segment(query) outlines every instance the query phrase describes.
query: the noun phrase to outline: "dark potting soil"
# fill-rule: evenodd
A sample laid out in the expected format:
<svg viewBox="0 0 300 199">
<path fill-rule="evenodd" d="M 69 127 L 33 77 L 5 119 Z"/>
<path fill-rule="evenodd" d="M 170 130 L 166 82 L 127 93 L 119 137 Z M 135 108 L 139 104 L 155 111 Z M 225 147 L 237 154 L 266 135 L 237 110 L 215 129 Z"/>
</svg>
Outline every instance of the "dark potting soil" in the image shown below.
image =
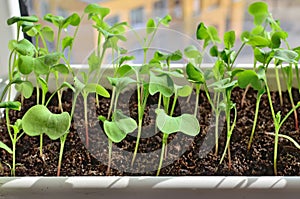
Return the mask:
<svg viewBox="0 0 300 199">
<path fill-rule="evenodd" d="M 169 136 L 166 155 L 160 175 L 168 176 L 191 175 L 229 175 L 262 176 L 274 175 L 273 168 L 273 158 L 274 136 L 266 134 L 274 132 L 274 127 L 267 96 L 262 97 L 256 130 L 251 149 L 247 149 L 255 112 L 256 92 L 251 89 L 247 92 L 244 107 L 241 106 L 241 100 L 244 90 L 240 89 L 235 89 L 232 94 L 232 99 L 236 104 L 238 113 L 236 126 L 231 139 L 230 148 L 232 164 L 229 168 L 227 154 L 222 164 L 218 164 L 224 149 L 226 138 L 226 128 L 224 114 L 219 117 L 219 151 L 215 156 L 215 119 L 205 94 L 201 91 L 197 117 L 200 123 L 201 131 L 197 136 L 193 137 L 185 135 L 179 132 Z M 89 148 L 86 147 L 83 101 L 82 97 L 78 97 L 74 116 L 65 146 L 61 171 L 61 176 L 95 175 L 156 175 L 156 171 L 159 161 L 162 143 L 162 133 L 155 131 L 155 112 L 158 96 L 150 96 L 146 107 L 142 133 L 137 156 L 133 166 L 131 162 L 136 141 L 137 130 L 130 134 L 121 142 L 113 145 L 111 171 L 106 174 L 108 158 L 108 140 L 103 130 L 102 123 L 98 119 L 99 115 L 107 116 L 110 103 L 110 99 L 99 97 L 99 107 L 96 106 L 96 100 L 94 95 L 90 95 L 88 99 L 89 139 Z M 39 137 L 30 137 L 24 134 L 17 144 L 16 159 L 17 164 L 16 171 L 16 176 L 56 176 L 60 145 L 60 139 L 53 141 L 44 135 L 43 148 L 43 158 L 39 154 Z M 295 176 L 300 175 L 300 151 L 290 142 L 280 137 L 278 152 L 278 175 Z M 134 91 L 128 91 L 120 96 L 118 107 L 126 114 L 137 120 L 137 99 Z M 195 93 L 189 98 L 179 98 L 174 116 L 184 113 L 193 113 L 195 105 Z M 300 132 L 295 130 L 294 118 L 293 113 L 286 121 L 280 130 L 282 134 L 288 135 L 300 143 Z M 292 108 L 287 93 L 283 93 L 284 101 L 283 106 L 280 105 L 278 93 L 273 92 L 272 96 L 275 112 L 281 111 L 282 117 Z M 0 148 L 0 176 L 10 176 L 10 169 L 8 165 L 12 163 L 12 156 Z M 10 111 L 11 124 L 22 116 L 25 112 L 36 103 L 36 93 L 29 99 L 25 99 L 21 111 Z M 5 123 L 5 119 L 1 119 L 0 139 L 10 147 L 11 144 Z M 72 91 L 64 91 L 63 96 L 63 109 L 70 112 L 72 105 Z M 59 113 L 57 98 L 53 98 L 48 107 L 53 113 Z M 298 102 L 300 97 L 297 90 L 293 90 L 294 100 Z"/>
</svg>

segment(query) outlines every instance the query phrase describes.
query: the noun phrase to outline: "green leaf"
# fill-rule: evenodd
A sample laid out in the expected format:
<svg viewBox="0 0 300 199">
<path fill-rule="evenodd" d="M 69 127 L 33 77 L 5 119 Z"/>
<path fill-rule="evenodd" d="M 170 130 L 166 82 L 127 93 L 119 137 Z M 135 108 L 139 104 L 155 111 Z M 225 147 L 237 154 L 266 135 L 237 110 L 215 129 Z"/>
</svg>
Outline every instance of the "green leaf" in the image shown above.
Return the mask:
<svg viewBox="0 0 300 199">
<path fill-rule="evenodd" d="M 186 67 L 186 71 L 188 78 L 188 80 L 194 83 L 201 84 L 203 84 L 205 81 L 204 75 L 202 71 L 194 66 L 193 64 L 189 63 L 188 63 Z"/>
<path fill-rule="evenodd" d="M 248 38 L 247 44 L 252 46 L 255 47 L 266 47 L 270 45 L 270 41 L 268 39 L 261 36 L 250 36 L 252 37 Z"/>
<path fill-rule="evenodd" d="M 218 35 L 218 31 L 217 31 L 216 27 L 212 26 L 210 26 L 206 29 L 208 30 L 209 37 L 210 35 L 210 40 L 211 40 L 218 43 L 222 41 L 221 40 Z"/>
<path fill-rule="evenodd" d="M 188 114 L 182 114 L 181 116 L 175 117 L 168 116 L 162 109 L 156 109 L 156 115 L 157 113 L 156 122 L 157 126 L 160 131 L 167 134 L 173 134 L 171 133 L 181 132 L 187 135 L 192 136 L 196 136 L 200 131 L 200 126 L 198 121 L 195 116 Z"/>
<path fill-rule="evenodd" d="M 62 27 L 63 28 L 67 28 L 69 25 L 74 26 L 78 26 L 80 24 L 80 20 L 81 20 L 79 15 L 76 13 L 74 13 L 72 14 L 64 20 Z"/>
<path fill-rule="evenodd" d="M 10 25 L 11 25 L 18 22 L 38 22 L 38 17 L 34 15 L 30 16 L 21 16 L 23 17 L 14 16 L 8 19 L 7 20 L 7 24 Z"/>
<path fill-rule="evenodd" d="M 133 56 L 122 56 L 119 61 L 119 66 L 121 66 L 124 62 L 133 60 L 136 58 Z"/>
<path fill-rule="evenodd" d="M 96 94 L 97 94 L 106 98 L 109 98 L 110 97 L 110 93 L 102 86 L 98 84 L 97 83 L 96 90 Z"/>
<path fill-rule="evenodd" d="M 249 6 L 248 11 L 250 14 L 254 16 L 254 21 L 255 25 L 260 25 L 264 23 L 267 18 L 269 14 L 268 9 L 268 5 L 266 3 L 262 2 L 257 2 L 253 3 Z"/>
<path fill-rule="evenodd" d="M 34 66 L 35 58 L 34 58 L 30 56 L 26 56 L 20 55 L 18 61 L 18 68 L 20 72 L 21 73 L 25 75 L 26 75 L 30 74 L 33 70 Z"/>
<path fill-rule="evenodd" d="M 64 64 L 57 64 L 53 66 L 52 65 L 51 70 L 52 72 L 56 72 L 55 71 L 60 73 L 63 74 L 69 74 L 69 68 Z"/>
<path fill-rule="evenodd" d="M 137 127 L 136 121 L 133 119 L 125 115 L 119 110 L 117 110 L 113 115 L 113 119 L 111 122 L 106 120 L 104 122 L 104 130 L 109 139 L 115 143 L 119 143 L 120 142 L 125 138 L 127 134 L 132 133 Z"/>
<path fill-rule="evenodd" d="M 38 77 L 38 81 L 44 94 L 46 94 L 48 91 L 48 85 L 46 81 L 44 81 L 46 80 L 41 77 Z"/>
<path fill-rule="evenodd" d="M 128 65 L 124 65 L 122 66 L 118 68 L 117 68 L 116 72 L 116 76 L 119 77 L 130 76 L 128 75 L 134 74 L 134 71 L 132 67 Z"/>
<path fill-rule="evenodd" d="M 40 135 L 44 132 L 51 140 L 55 140 L 59 138 L 66 133 L 67 133 L 70 127 L 71 122 L 71 118 L 69 114 L 70 113 L 64 112 L 60 114 L 54 114 L 49 111 L 46 106 L 40 105 L 36 105 L 32 107 L 25 113 L 25 114 L 22 119 L 22 126 L 25 133 L 30 136 L 35 136 Z"/>
<path fill-rule="evenodd" d="M 233 31 L 229 31 L 225 33 L 224 36 L 224 42 L 225 48 L 229 49 L 233 48 L 235 43 L 236 37 L 235 32 Z"/>
<path fill-rule="evenodd" d="M 270 55 L 270 52 L 266 52 L 263 50 L 259 48 L 255 48 L 254 51 L 254 56 L 256 60 L 264 64 L 266 64 L 269 59 Z"/>
<path fill-rule="evenodd" d="M 67 47 L 71 47 L 73 43 L 74 39 L 74 38 L 70 36 L 65 36 L 67 37 L 63 38 L 62 43 L 62 51 L 64 51 Z"/>
<path fill-rule="evenodd" d="M 116 87 L 116 93 L 118 93 L 122 92 L 122 90 L 126 88 L 129 84 L 136 83 L 136 81 L 129 77 L 123 77 L 117 78 L 107 77 L 107 78 L 112 86 Z"/>
<path fill-rule="evenodd" d="M 53 29 L 47 26 L 45 28 L 44 26 L 41 30 L 41 33 L 47 41 L 52 42 L 54 41 L 54 33 Z"/>
<path fill-rule="evenodd" d="M 48 74 L 50 70 L 49 66 L 44 63 L 45 61 L 45 57 L 40 57 L 35 59 L 34 60 L 34 66 L 33 70 L 36 74 L 40 75 L 44 75 Z"/>
<path fill-rule="evenodd" d="M 224 61 L 222 60 L 217 60 L 212 70 L 215 78 L 217 80 L 222 79 L 224 75 L 226 66 L 225 65 Z"/>
<path fill-rule="evenodd" d="M 295 52 L 291 50 L 281 49 L 275 49 L 274 52 L 274 58 L 278 59 L 284 62 L 291 63 L 297 63 L 296 59 L 298 56 L 299 55 Z"/>
<path fill-rule="evenodd" d="M 191 86 L 186 85 L 182 86 L 175 85 L 175 89 L 177 93 L 178 96 L 181 97 L 189 97 L 187 96 L 191 95 L 192 91 L 193 90 Z"/>
<path fill-rule="evenodd" d="M 260 80 L 255 72 L 256 71 L 250 70 L 246 70 L 238 74 L 238 85 L 242 88 L 246 88 L 249 84 L 256 90 L 261 90 L 263 88 L 262 81 Z"/>
<path fill-rule="evenodd" d="M 20 54 L 25 56 L 29 56 L 33 57 L 34 56 L 36 52 L 36 48 L 35 47 L 31 42 L 26 39 L 23 39 L 18 42 L 12 43 L 14 45 L 14 49 Z"/>
<path fill-rule="evenodd" d="M 281 40 L 283 40 L 287 39 L 288 35 L 286 32 L 282 31 L 278 31 L 276 32 L 272 35 L 271 40 L 273 45 L 272 48 L 279 48 L 281 44 Z"/>
<path fill-rule="evenodd" d="M 57 64 L 62 56 L 63 56 L 62 53 L 58 52 L 55 52 L 47 54 L 42 57 L 39 58 L 42 60 L 43 60 L 44 64 L 48 66 L 51 66 Z"/>
<path fill-rule="evenodd" d="M 8 153 L 13 154 L 13 152 L 10 147 L 9 147 L 1 141 L 0 142 L 0 148 L 1 148 L 7 151 Z"/>
<path fill-rule="evenodd" d="M 85 85 L 76 77 L 74 77 L 74 85 L 77 92 L 81 92 L 85 87 Z"/>
<path fill-rule="evenodd" d="M 159 20 L 159 24 L 160 23 L 165 26 L 168 27 L 170 22 L 172 21 L 172 17 L 170 15 L 166 15 L 166 16 Z"/>
<path fill-rule="evenodd" d="M 84 13 L 89 14 L 89 18 L 91 18 L 91 16 L 96 15 L 100 16 L 101 20 L 102 19 L 110 13 L 110 9 L 108 8 L 101 7 L 101 6 L 95 3 L 91 4 L 90 4 L 84 9 Z"/>
<path fill-rule="evenodd" d="M 23 82 L 15 85 L 16 90 L 19 92 L 27 99 L 31 97 L 34 89 L 33 84 L 29 81 L 25 81 Z"/>
<path fill-rule="evenodd" d="M 197 39 L 200 40 L 204 40 L 208 38 L 209 36 L 207 27 L 205 26 L 203 22 L 202 22 L 197 26 L 196 35 Z"/>
<path fill-rule="evenodd" d="M 161 93 L 163 96 L 167 97 L 171 97 L 174 93 L 174 83 L 170 76 L 166 74 L 156 75 L 152 72 L 150 72 L 149 90 L 149 92 L 152 96 L 153 95 L 157 93 Z"/>
<path fill-rule="evenodd" d="M 88 57 L 89 73 L 91 73 L 96 70 L 99 69 L 100 65 L 100 58 L 94 53 L 93 53 Z"/>
<path fill-rule="evenodd" d="M 218 57 L 219 55 L 218 47 L 215 45 L 213 45 L 210 49 L 210 55 L 214 57 Z"/>
<path fill-rule="evenodd" d="M 156 26 L 155 22 L 152 18 L 150 19 L 149 19 L 146 25 L 146 30 L 147 34 L 150 34 L 155 30 Z"/>
<path fill-rule="evenodd" d="M 21 103 L 17 101 L 7 101 L 5 102 L 0 102 L 0 108 L 8 108 L 8 109 L 20 111 L 21 109 Z"/>
<path fill-rule="evenodd" d="M 187 58 L 194 59 L 200 57 L 198 56 L 202 56 L 201 55 L 199 51 L 195 46 L 191 45 L 189 46 L 184 49 L 184 53 Z"/>
</svg>

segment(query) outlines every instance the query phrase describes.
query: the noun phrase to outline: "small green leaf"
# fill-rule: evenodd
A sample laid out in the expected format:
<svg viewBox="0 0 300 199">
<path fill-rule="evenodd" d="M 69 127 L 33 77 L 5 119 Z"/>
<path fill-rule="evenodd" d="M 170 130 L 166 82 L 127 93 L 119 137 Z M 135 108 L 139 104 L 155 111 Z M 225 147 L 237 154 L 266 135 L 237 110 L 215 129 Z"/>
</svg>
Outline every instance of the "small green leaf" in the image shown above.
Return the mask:
<svg viewBox="0 0 300 199">
<path fill-rule="evenodd" d="M 53 66 L 52 65 L 51 70 L 52 72 L 56 72 L 55 71 L 60 73 L 63 74 L 69 74 L 69 68 L 64 64 L 57 64 Z"/>
<path fill-rule="evenodd" d="M 97 94 L 106 98 L 109 98 L 110 97 L 110 93 L 102 86 L 98 84 L 97 83 L 96 90 L 96 94 Z"/>
<path fill-rule="evenodd" d="M 150 19 L 149 19 L 146 25 L 146 30 L 147 34 L 150 34 L 155 30 L 156 26 L 155 22 L 152 18 Z"/>
<path fill-rule="evenodd" d="M 63 56 L 62 53 L 58 52 L 55 52 L 47 54 L 44 56 L 39 58 L 42 60 L 43 60 L 44 64 L 48 66 L 51 66 L 57 64 L 62 56 Z"/>
<path fill-rule="evenodd" d="M 210 49 L 210 55 L 214 57 L 218 57 L 219 55 L 218 47 L 215 45 L 213 45 Z"/>
<path fill-rule="evenodd" d="M 175 89 L 177 93 L 178 96 L 181 97 L 187 97 L 191 94 L 193 89 L 191 89 L 193 88 L 187 85 L 181 86 L 175 85 Z"/>
<path fill-rule="evenodd" d="M 90 4 L 84 9 L 84 13 L 85 13 L 89 14 L 89 18 L 91 18 L 91 16 L 95 15 L 99 15 L 103 21 L 103 18 L 109 14 L 110 13 L 110 9 L 108 8 L 104 8 L 99 5 L 95 3 L 92 4 Z"/>
<path fill-rule="evenodd" d="M 17 101 L 7 101 L 5 102 L 0 102 L 0 108 L 8 108 L 8 109 L 20 111 L 21 109 L 21 103 Z"/>
<path fill-rule="evenodd" d="M 133 60 L 136 58 L 133 56 L 122 56 L 119 61 L 119 66 L 121 66 L 124 62 Z"/>
<path fill-rule="evenodd" d="M 47 26 L 45 28 L 44 26 L 41 30 L 41 33 L 47 41 L 52 42 L 54 41 L 54 33 L 53 29 Z"/>
<path fill-rule="evenodd" d="M 38 81 L 44 94 L 46 94 L 48 91 L 48 85 L 44 78 L 40 77 L 38 77 Z"/>
<path fill-rule="evenodd" d="M 71 122 L 71 118 L 69 114 L 70 113 L 64 112 L 60 114 L 54 114 L 49 111 L 46 106 L 40 105 L 36 105 L 32 107 L 25 113 L 25 114 L 22 119 L 22 126 L 25 133 L 30 136 L 35 136 L 40 135 L 44 132 L 50 139 L 55 140 L 59 138 L 66 133 L 67 133 L 70 127 Z"/>
<path fill-rule="evenodd" d="M 112 86 L 116 87 L 116 92 L 118 93 L 122 92 L 122 90 L 126 88 L 129 84 L 136 83 L 136 81 L 131 78 L 127 77 L 123 77 L 117 78 L 107 77 L 107 78 Z"/>
<path fill-rule="evenodd" d="M 209 36 L 207 28 L 202 21 L 198 26 L 196 32 L 196 36 L 198 40 L 204 40 L 208 38 Z"/>
<path fill-rule="evenodd" d="M 117 110 L 113 115 L 113 119 L 111 122 L 106 120 L 104 122 L 104 130 L 109 139 L 115 143 L 119 143 L 120 142 L 125 138 L 127 134 L 132 133 L 137 127 L 136 121 L 133 119 L 123 114 L 121 111 Z"/>
<path fill-rule="evenodd" d="M 69 25 L 74 26 L 78 26 L 80 24 L 80 20 L 81 20 L 79 15 L 76 13 L 74 13 L 72 14 L 64 20 L 62 27 L 63 28 L 67 28 Z"/>
<path fill-rule="evenodd" d="M 216 27 L 212 26 L 210 26 L 206 29 L 208 30 L 209 37 L 210 35 L 210 40 L 211 40 L 218 43 L 222 41 L 221 40 L 218 35 L 218 31 L 217 31 Z"/>
<path fill-rule="evenodd" d="M 74 38 L 70 36 L 65 36 L 67 37 L 63 38 L 62 43 L 62 51 L 64 51 L 67 47 L 71 47 L 73 43 L 74 39 Z"/>
<path fill-rule="evenodd" d="M 229 31 L 225 33 L 224 36 L 224 42 L 225 48 L 229 49 L 233 48 L 235 43 L 236 37 L 235 32 L 233 31 Z"/>
<path fill-rule="evenodd" d="M 266 3 L 262 2 L 257 2 L 253 3 L 249 6 L 248 11 L 250 14 L 254 16 L 254 21 L 255 25 L 260 25 L 265 22 L 265 21 L 269 14 L 268 9 L 268 5 Z"/>
<path fill-rule="evenodd" d="M 168 27 L 171 21 L 172 21 L 172 17 L 170 15 L 166 15 L 166 16 L 159 20 L 159 24 L 160 23 L 165 26 Z"/>
<path fill-rule="evenodd" d="M 256 60 L 264 64 L 266 64 L 269 59 L 270 54 L 269 52 L 265 52 L 264 50 L 259 48 L 255 48 L 254 51 L 254 56 Z"/>
<path fill-rule="evenodd" d="M 96 70 L 99 69 L 100 65 L 100 58 L 94 53 L 93 53 L 88 57 L 89 73 L 91 73 Z"/>
<path fill-rule="evenodd" d="M 131 66 L 127 65 L 124 65 L 120 67 L 116 70 L 116 76 L 119 77 L 130 76 L 128 75 L 134 74 L 134 70 Z"/>
<path fill-rule="evenodd" d="M 18 92 L 22 93 L 23 96 L 27 99 L 31 97 L 34 89 L 33 84 L 29 81 L 25 81 L 19 84 L 16 84 L 15 87 Z"/>
<path fill-rule="evenodd" d="M 188 80 L 194 83 L 203 84 L 205 81 L 204 75 L 202 71 L 194 66 L 193 64 L 189 63 L 188 63 L 186 67 L 186 71 L 188 78 Z"/>
<path fill-rule="evenodd" d="M 295 52 L 291 50 L 281 49 L 275 49 L 274 52 L 274 58 L 278 59 L 284 62 L 291 63 L 297 63 L 296 59 L 298 56 L 299 55 Z"/>
<path fill-rule="evenodd" d="M 21 16 L 23 17 L 14 16 L 8 19 L 7 22 L 8 25 L 11 25 L 17 22 L 38 22 L 38 17 L 34 15 L 30 16 Z"/>
<path fill-rule="evenodd" d="M 242 88 L 246 88 L 249 84 L 256 90 L 261 90 L 263 86 L 262 83 L 262 81 L 260 80 L 255 72 L 256 71 L 250 70 L 246 70 L 238 74 L 238 85 Z"/>
<path fill-rule="evenodd" d="M 153 95 L 157 93 L 161 93 L 163 96 L 167 97 L 171 97 L 174 93 L 174 83 L 170 76 L 166 74 L 162 74 L 158 76 L 157 76 L 152 72 L 150 72 L 149 90 L 149 92 L 152 96 Z"/>
<path fill-rule="evenodd" d="M 33 70 L 35 60 L 36 59 L 30 56 L 26 56 L 20 55 L 18 61 L 18 68 L 20 72 L 21 73 L 25 75 L 26 75 L 30 74 Z"/>
<path fill-rule="evenodd" d="M 27 39 L 23 39 L 18 42 L 12 44 L 15 45 L 14 48 L 19 54 L 26 56 L 31 56 L 31 57 L 35 55 L 36 51 L 36 49 L 34 45 L 29 41 Z"/>
<path fill-rule="evenodd" d="M 285 40 L 288 36 L 288 34 L 286 32 L 282 31 L 278 31 L 274 33 L 271 38 L 272 44 L 273 44 L 272 48 L 279 48 L 281 44 L 281 40 Z"/>
<path fill-rule="evenodd" d="M 160 131 L 167 134 L 173 134 L 171 133 L 181 132 L 187 135 L 192 136 L 196 136 L 200 131 L 200 126 L 198 121 L 195 116 L 188 114 L 182 114 L 181 116 L 175 117 L 168 116 L 162 109 L 156 109 L 156 115 L 157 113 L 156 122 L 157 126 Z"/>
<path fill-rule="evenodd" d="M 34 66 L 33 70 L 36 74 L 41 75 L 45 75 L 49 73 L 50 69 L 50 67 L 44 63 L 45 61 L 45 57 L 40 57 L 35 59 L 34 60 Z"/>
<path fill-rule="evenodd" d="M 200 57 L 198 56 L 202 56 L 201 55 L 199 51 L 195 46 L 191 45 L 189 46 L 184 49 L 184 53 L 187 58 L 194 59 Z"/>
<path fill-rule="evenodd" d="M 13 152 L 10 147 L 9 147 L 1 141 L 0 142 L 0 148 L 1 148 L 7 151 L 8 153 L 13 154 Z"/>
<path fill-rule="evenodd" d="M 248 38 L 247 44 L 252 46 L 255 47 L 266 47 L 270 45 L 270 41 L 268 39 L 261 36 L 254 35 L 256 36 L 250 36 L 252 37 Z"/>
</svg>

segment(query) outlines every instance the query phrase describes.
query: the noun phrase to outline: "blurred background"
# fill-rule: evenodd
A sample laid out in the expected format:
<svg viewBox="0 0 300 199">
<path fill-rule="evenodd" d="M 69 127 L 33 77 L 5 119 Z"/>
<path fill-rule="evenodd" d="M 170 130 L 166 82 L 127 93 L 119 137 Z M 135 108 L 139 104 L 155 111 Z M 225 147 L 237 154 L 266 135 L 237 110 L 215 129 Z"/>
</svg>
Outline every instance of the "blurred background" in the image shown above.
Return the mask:
<svg viewBox="0 0 300 199">
<path fill-rule="evenodd" d="M 125 0 L 27 0 L 19 0 L 24 4 L 27 9 L 29 15 L 34 14 L 41 17 L 50 12 L 55 15 L 68 16 L 74 12 L 82 14 L 85 7 L 90 3 L 97 3 L 101 6 L 110 8 L 111 12 L 106 19 L 106 23 L 113 24 L 117 22 L 127 21 L 137 32 L 142 31 L 146 23 L 149 18 L 162 17 L 170 13 L 173 19 L 169 28 L 158 32 L 153 44 L 154 48 L 169 51 L 182 50 L 189 44 L 200 45 L 195 37 L 195 33 L 198 23 L 203 22 L 207 25 L 213 25 L 218 29 L 221 39 L 225 31 L 231 30 L 235 30 L 238 38 L 243 30 L 249 30 L 253 27 L 252 18 L 247 11 L 248 6 L 254 0 Z M 300 18 L 300 0 L 266 0 L 272 13 L 274 18 L 280 20 L 285 31 L 289 32 L 289 36 L 288 40 L 293 48 L 300 45 L 300 26 L 297 25 Z M 81 64 L 86 63 L 87 57 L 95 47 L 96 43 L 96 32 L 91 26 L 91 22 L 85 17 L 79 30 L 78 39 L 75 44 L 72 56 L 72 63 L 77 64 Z M 141 62 L 142 50 L 141 52 L 139 44 L 134 34 L 129 31 L 127 35 L 128 41 L 122 46 L 137 57 L 136 62 Z M 245 48 L 237 61 L 240 63 L 248 63 L 253 60 L 250 49 Z M 240 47 L 241 43 L 238 39 L 236 46 L 237 50 Z M 26 9 L 22 12 L 26 14 Z M 210 63 L 210 60 L 205 61 Z M 74 30 L 67 30 L 71 32 Z"/>
</svg>

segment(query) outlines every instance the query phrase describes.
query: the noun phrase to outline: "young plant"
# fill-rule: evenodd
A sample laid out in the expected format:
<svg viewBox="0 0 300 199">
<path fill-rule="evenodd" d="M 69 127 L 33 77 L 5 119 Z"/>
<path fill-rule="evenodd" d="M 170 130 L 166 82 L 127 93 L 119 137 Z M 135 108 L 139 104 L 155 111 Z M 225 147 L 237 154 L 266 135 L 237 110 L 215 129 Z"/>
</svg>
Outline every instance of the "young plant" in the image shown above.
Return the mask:
<svg viewBox="0 0 300 199">
<path fill-rule="evenodd" d="M 163 96 L 164 102 L 164 109 L 160 109 L 160 99 L 158 103 L 158 107 L 156 110 L 157 117 L 156 118 L 156 125 L 163 134 L 162 144 L 162 148 L 157 174 L 159 175 L 162 166 L 163 160 L 167 153 L 166 149 L 168 136 L 172 133 L 181 132 L 188 135 L 193 136 L 197 135 L 200 131 L 200 126 L 196 116 L 188 114 L 183 114 L 177 117 L 172 117 L 174 113 L 178 97 L 186 97 L 190 95 L 192 91 L 191 87 L 187 85 L 179 86 L 175 84 L 171 76 L 179 78 L 184 78 L 183 74 L 178 71 L 169 71 L 155 70 L 154 71 L 159 73 L 157 76 L 154 72 L 150 72 L 149 93 L 152 95 L 159 93 Z M 170 97 L 174 94 L 173 102 L 170 106 Z M 169 111 L 169 107 L 171 108 Z"/>
<path fill-rule="evenodd" d="M 263 79 L 264 81 L 265 73 L 265 68 L 261 67 L 259 67 L 257 72 L 256 72 L 253 70 L 246 70 L 238 74 L 238 84 L 240 88 L 245 88 L 249 86 L 247 85 L 251 85 L 253 89 L 257 91 L 256 104 L 255 112 L 252 129 L 250 137 L 248 144 L 248 150 L 250 150 L 254 135 L 256 127 L 258 117 L 258 113 L 261 99 L 262 96 L 265 92 L 265 85 Z"/>
<path fill-rule="evenodd" d="M 142 74 L 150 75 L 149 74 L 149 69 L 151 65 L 146 64 L 148 51 L 151 46 L 152 43 L 158 30 L 161 25 L 168 27 L 172 19 L 170 15 L 166 15 L 166 16 L 162 18 L 157 18 L 159 19 L 156 23 L 154 19 L 149 19 L 146 26 L 146 37 L 142 39 L 140 38 L 138 34 L 134 31 L 140 42 L 143 49 L 144 57 L 144 62 L 142 66 L 131 66 L 131 67 L 134 72 L 136 77 L 138 105 L 138 132 L 134 150 L 133 157 L 131 162 L 131 166 L 133 166 L 138 150 L 139 143 L 142 131 L 142 124 L 144 113 L 144 111 L 149 93 L 148 88 L 148 83 L 142 80 L 141 75 Z"/>
<path fill-rule="evenodd" d="M 22 129 L 21 122 L 20 120 L 17 120 L 14 125 L 9 125 L 9 128 L 7 129 L 12 143 L 12 149 L 9 147 L 4 143 L 0 141 L 0 148 L 4 149 L 5 150 L 9 153 L 12 154 L 12 160 L 11 175 L 14 176 L 15 176 L 16 163 L 16 144 L 18 140 L 22 137 L 23 133 L 20 134 L 20 130 Z M 1 102 L 0 104 L 0 108 L 4 108 L 8 110 L 18 110 L 18 112 L 21 108 L 21 103 L 19 102 L 14 102 L 9 101 L 5 102 Z M 13 128 L 13 133 L 12 133 L 10 128 Z"/>
<path fill-rule="evenodd" d="M 42 105 L 35 105 L 28 110 L 25 114 L 22 119 L 22 127 L 25 133 L 30 136 L 36 136 L 40 135 L 44 133 L 52 140 L 57 140 L 59 137 L 61 144 L 59 158 L 57 170 L 57 176 L 60 176 L 61 165 L 64 147 L 65 142 L 68 134 L 71 123 L 71 118 L 69 112 L 64 112 L 60 114 L 54 114 L 50 112 L 46 106 Z"/>
<path fill-rule="evenodd" d="M 123 114 L 121 110 L 117 109 L 118 100 L 121 93 L 129 84 L 137 83 L 129 77 L 130 72 L 131 68 L 127 65 L 121 66 L 125 60 L 129 60 L 133 58 L 124 56 L 120 59 L 118 68 L 116 68 L 114 75 L 116 77 L 107 77 L 110 83 L 113 87 L 111 98 L 110 106 L 107 118 L 103 116 L 97 117 L 103 122 L 104 126 L 104 131 L 108 138 L 108 147 L 109 145 L 108 160 L 107 175 L 109 175 L 111 165 L 112 155 L 112 143 L 119 143 L 125 138 L 127 134 L 132 133 L 137 127 L 136 121 L 133 119 Z"/>
</svg>

